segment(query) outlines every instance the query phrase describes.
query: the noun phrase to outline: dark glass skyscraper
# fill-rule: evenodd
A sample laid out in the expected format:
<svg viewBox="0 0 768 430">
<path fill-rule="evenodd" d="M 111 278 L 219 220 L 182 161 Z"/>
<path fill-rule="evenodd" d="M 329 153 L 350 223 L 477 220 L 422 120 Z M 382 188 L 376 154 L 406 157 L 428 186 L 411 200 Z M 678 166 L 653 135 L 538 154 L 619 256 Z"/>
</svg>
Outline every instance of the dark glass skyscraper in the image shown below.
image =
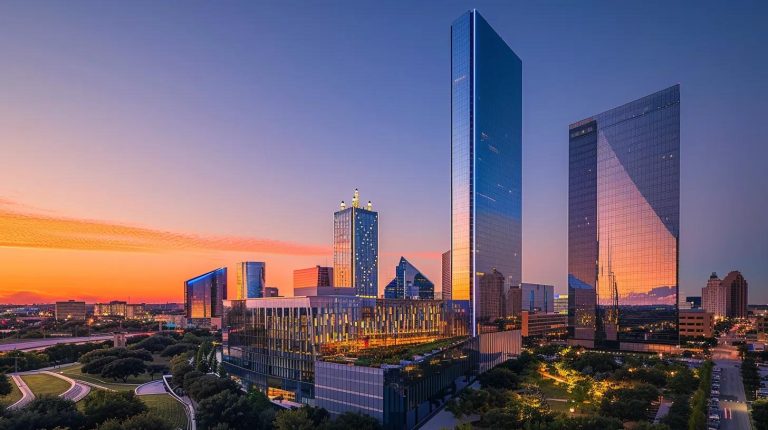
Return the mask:
<svg viewBox="0 0 768 430">
<path fill-rule="evenodd" d="M 400 298 L 434 300 L 434 284 L 427 278 L 414 266 L 402 256 L 396 268 L 396 276 L 385 288 L 385 298 L 392 299 Z"/>
<path fill-rule="evenodd" d="M 609 348 L 639 348 L 635 344 L 654 344 L 675 343 L 677 339 L 679 210 L 680 192 L 680 101 L 679 84 L 571 125 L 569 131 L 570 172 L 569 177 L 569 316 L 572 338 L 583 343 Z M 593 296 L 595 305 L 593 310 L 589 299 Z"/>
<path fill-rule="evenodd" d="M 470 300 L 472 304 L 472 333 L 477 334 L 477 323 L 489 322 L 502 315 L 505 290 L 521 282 L 521 240 L 522 68 L 521 60 L 517 56 L 476 10 L 470 10 L 452 23 L 451 37 L 452 210 L 451 296 L 455 300 Z M 499 287 L 499 277 L 503 278 L 503 286 Z M 491 281 L 483 281 L 486 276 L 492 276 Z"/>
<path fill-rule="evenodd" d="M 227 268 L 220 268 L 191 279 L 185 282 L 185 303 L 186 317 L 191 320 L 206 320 L 212 318 L 220 318 L 223 314 L 223 300 L 227 294 Z"/>
<path fill-rule="evenodd" d="M 264 290 L 266 285 L 265 278 L 265 262 L 242 262 L 236 264 L 236 287 L 237 295 L 236 299 L 261 298 L 265 297 Z"/>
<path fill-rule="evenodd" d="M 334 250 L 333 285 L 337 287 L 355 287 L 358 296 L 374 298 L 378 296 L 378 213 L 372 210 L 372 206 L 370 200 L 365 207 L 360 206 L 359 193 L 356 188 L 350 208 L 342 201 L 340 210 L 334 213 Z"/>
</svg>

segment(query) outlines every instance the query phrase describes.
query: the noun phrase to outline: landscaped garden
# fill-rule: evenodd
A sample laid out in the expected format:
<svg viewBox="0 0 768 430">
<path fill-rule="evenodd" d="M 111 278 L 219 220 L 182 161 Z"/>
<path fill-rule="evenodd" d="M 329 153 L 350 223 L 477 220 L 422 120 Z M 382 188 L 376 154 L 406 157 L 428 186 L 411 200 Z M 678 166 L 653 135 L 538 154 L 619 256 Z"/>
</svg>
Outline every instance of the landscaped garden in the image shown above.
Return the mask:
<svg viewBox="0 0 768 430">
<path fill-rule="evenodd" d="M 41 396 L 48 395 L 57 396 L 68 390 L 71 386 L 71 384 L 65 380 L 48 374 L 38 374 L 24 375 L 21 377 L 35 396 Z"/>
<path fill-rule="evenodd" d="M 661 430 L 687 428 L 691 422 L 696 430 L 702 415 L 695 393 L 700 387 L 698 373 L 705 372 L 711 367 L 708 363 L 699 370 L 691 370 L 686 364 L 651 354 L 617 354 L 589 351 L 568 347 L 550 345 L 523 354 L 517 359 L 507 362 L 479 376 L 480 389 L 467 389 L 448 405 L 448 410 L 458 416 L 481 415 L 480 419 L 470 424 L 472 428 L 496 428 L 504 425 L 508 428 L 523 428 L 523 424 L 542 429 L 620 429 L 624 427 Z M 652 424 L 662 397 L 673 402 L 672 408 L 659 424 Z"/>
</svg>

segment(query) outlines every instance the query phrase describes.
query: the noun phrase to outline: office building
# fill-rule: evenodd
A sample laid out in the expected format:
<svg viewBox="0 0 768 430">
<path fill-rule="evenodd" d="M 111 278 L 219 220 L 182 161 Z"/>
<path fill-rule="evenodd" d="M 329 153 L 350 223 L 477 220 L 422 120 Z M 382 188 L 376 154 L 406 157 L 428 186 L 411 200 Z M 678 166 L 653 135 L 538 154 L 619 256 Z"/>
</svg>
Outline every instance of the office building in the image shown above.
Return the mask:
<svg viewBox="0 0 768 430">
<path fill-rule="evenodd" d="M 277 287 L 265 287 L 263 296 L 266 298 L 275 297 L 279 297 L 279 291 Z"/>
<path fill-rule="evenodd" d="M 54 313 L 55 315 L 55 319 L 61 321 L 84 321 L 86 318 L 86 305 L 84 301 L 68 300 L 70 301 L 60 301 L 55 303 Z"/>
<path fill-rule="evenodd" d="M 191 279 L 185 282 L 184 288 L 185 300 L 185 309 L 187 321 L 187 325 L 192 326 L 209 327 L 220 327 L 220 323 L 223 312 L 223 300 L 227 294 L 227 270 L 225 266 Z"/>
<path fill-rule="evenodd" d="M 471 384 L 477 375 L 519 354 L 521 349 L 520 330 L 497 332 L 468 337 L 468 303 L 448 302 L 436 300 L 380 299 L 329 295 L 323 296 L 225 301 L 225 318 L 222 336 L 222 362 L 227 371 L 248 389 L 258 389 L 272 398 L 279 397 L 293 402 L 323 407 L 333 415 L 349 412 L 362 412 L 378 419 L 387 430 L 416 428 L 442 407 L 452 394 Z"/>
<path fill-rule="evenodd" d="M 708 280 L 706 285 L 702 290 L 702 308 L 706 311 L 713 314 L 717 319 L 726 318 L 730 305 L 730 296 L 723 286 L 722 281 L 718 276 L 716 272 L 712 272 Z"/>
<path fill-rule="evenodd" d="M 748 283 L 739 271 L 731 271 L 722 281 L 723 288 L 727 290 L 730 305 L 728 311 L 727 316 L 733 318 L 747 318 L 748 294 Z"/>
<path fill-rule="evenodd" d="M 687 296 L 685 300 L 689 305 L 690 309 L 700 309 L 702 306 L 702 297 L 700 296 Z"/>
<path fill-rule="evenodd" d="M 318 265 L 314 267 L 294 270 L 293 275 L 293 288 L 314 287 L 333 287 L 333 267 L 323 267 Z"/>
<path fill-rule="evenodd" d="M 337 357 L 367 354 L 378 348 L 398 350 L 391 347 L 430 343 L 467 334 L 467 312 L 459 305 L 433 300 L 378 299 L 355 296 L 328 295 L 322 296 L 270 298 L 239 301 L 225 301 L 226 314 L 223 326 L 224 362 L 230 374 L 238 376 L 245 386 L 259 388 L 271 397 L 282 395 L 285 399 L 310 404 L 314 398 L 314 362 L 322 357 Z"/>
<path fill-rule="evenodd" d="M 355 189 L 351 206 L 347 207 L 344 201 L 341 202 L 340 210 L 334 213 L 334 250 L 333 285 L 339 287 L 354 287 L 357 291 L 359 296 L 374 298 L 378 296 L 378 213 L 372 210 L 371 201 L 364 207 L 360 206 L 359 191 Z"/>
<path fill-rule="evenodd" d="M 713 337 L 714 329 L 714 319 L 713 314 L 700 309 L 681 309 L 679 313 L 679 333 L 681 337 L 704 337 L 708 338 Z"/>
<path fill-rule="evenodd" d="M 566 338 L 568 322 L 568 315 L 555 313 L 533 312 L 524 309 L 521 314 L 521 331 L 522 337 Z"/>
<path fill-rule="evenodd" d="M 717 319 L 730 318 L 746 318 L 748 314 L 747 310 L 748 298 L 748 285 L 742 274 L 737 271 L 732 271 L 722 280 L 718 278 L 717 274 L 713 272 L 708 281 L 706 286 L 702 289 L 702 308 L 706 311 L 712 313 Z"/>
<path fill-rule="evenodd" d="M 521 238 L 522 205 L 521 190 L 522 120 L 522 64 L 519 58 L 476 10 L 470 10 L 453 22 L 451 30 L 451 295 L 453 300 L 468 300 L 471 304 L 473 334 L 478 332 L 477 324 L 490 324 L 503 313 L 503 296 L 508 288 L 521 282 L 522 243 Z M 498 275 L 504 281 L 498 289 Z"/>
<path fill-rule="evenodd" d="M 235 293 L 237 299 L 258 298 L 265 297 L 264 293 L 264 289 L 266 285 L 265 262 L 241 262 L 236 264 L 235 269 L 236 278 Z"/>
<path fill-rule="evenodd" d="M 427 278 L 414 266 L 402 256 L 398 264 L 395 269 L 396 273 L 395 277 L 385 288 L 385 298 L 397 299 L 397 298 L 434 300 L 434 284 Z"/>
<path fill-rule="evenodd" d="M 451 252 L 450 250 L 443 253 L 442 256 L 441 272 L 442 278 L 442 300 L 451 300 Z"/>
<path fill-rule="evenodd" d="M 526 283 L 521 283 L 522 297 L 522 309 L 532 312 L 554 313 L 554 286 L 549 285 Z"/>
<path fill-rule="evenodd" d="M 357 295 L 357 289 L 350 287 L 340 287 L 325 286 L 321 287 L 304 287 L 294 288 L 294 297 L 326 296 L 353 296 Z"/>
<path fill-rule="evenodd" d="M 124 301 L 112 301 L 105 303 L 95 303 L 93 312 L 94 316 L 101 317 L 119 317 L 123 318 L 126 316 L 128 303 Z"/>
<path fill-rule="evenodd" d="M 568 313 L 568 294 L 556 294 L 554 298 L 554 312 L 567 315 Z"/>
<path fill-rule="evenodd" d="M 610 349 L 653 350 L 655 345 L 676 345 L 678 338 L 678 291 L 680 172 L 680 95 L 679 84 L 570 125 L 569 130 L 569 304 L 570 330 L 573 343 Z M 592 290 L 595 300 L 595 319 L 584 315 L 593 311 L 591 303 L 576 304 L 589 296 L 583 289 Z"/>
</svg>

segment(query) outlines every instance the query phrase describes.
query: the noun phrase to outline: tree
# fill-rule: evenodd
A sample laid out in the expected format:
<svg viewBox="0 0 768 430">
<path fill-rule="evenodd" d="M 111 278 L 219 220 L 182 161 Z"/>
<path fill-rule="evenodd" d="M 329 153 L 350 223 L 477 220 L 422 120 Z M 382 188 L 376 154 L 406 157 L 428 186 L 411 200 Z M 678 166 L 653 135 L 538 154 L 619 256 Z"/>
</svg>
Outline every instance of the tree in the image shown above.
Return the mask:
<svg viewBox="0 0 768 430">
<path fill-rule="evenodd" d="M 374 418 L 368 415 L 360 414 L 361 413 L 346 412 L 337 417 L 335 420 L 328 422 L 324 428 L 326 430 L 344 430 L 348 429 L 361 430 L 381 430 L 382 428 L 381 424 Z"/>
<path fill-rule="evenodd" d="M 114 380 L 121 379 L 125 384 L 129 376 L 139 377 L 137 376 L 146 371 L 146 365 L 142 360 L 135 358 L 125 358 L 123 359 L 118 359 L 106 365 L 103 369 L 101 375 L 106 378 L 111 378 Z"/>
<path fill-rule="evenodd" d="M 230 379 L 223 379 L 213 375 L 205 374 L 193 379 L 189 376 L 196 372 L 190 372 L 185 378 L 184 389 L 190 397 L 196 401 L 200 401 L 206 398 L 223 391 L 230 391 L 234 393 L 240 393 L 239 385 Z"/>
<path fill-rule="evenodd" d="M 690 419 L 691 409 L 689 399 L 686 395 L 679 395 L 673 399 L 673 403 L 667 415 L 662 419 L 662 423 L 667 425 L 673 429 L 683 429 L 687 427 L 688 420 Z"/>
<path fill-rule="evenodd" d="M 116 356 L 105 356 L 98 358 L 94 359 L 88 362 L 81 367 L 81 373 L 96 374 L 101 374 L 105 366 L 109 364 L 118 359 Z"/>
<path fill-rule="evenodd" d="M 30 430 L 63 428 L 78 429 L 82 427 L 85 421 L 84 417 L 76 408 L 74 402 L 57 397 L 47 396 L 42 396 L 35 399 L 23 409 L 15 411 L 7 411 L 2 419 L 0 419 L 0 430 Z"/>
<path fill-rule="evenodd" d="M 176 343 L 174 339 L 168 336 L 156 334 L 152 336 L 144 339 L 131 347 L 133 349 L 144 349 L 148 351 L 155 352 L 161 352 L 167 347 Z"/>
<path fill-rule="evenodd" d="M 163 364 L 150 364 L 146 366 L 146 373 L 148 373 L 153 380 L 155 376 L 153 375 L 158 374 L 162 375 L 166 373 L 170 370 L 168 366 Z"/>
<path fill-rule="evenodd" d="M 1 375 L 0 373 L 0 395 L 7 395 L 11 393 L 12 389 L 12 387 L 9 379 L 6 374 L 2 373 Z"/>
<path fill-rule="evenodd" d="M 166 420 L 155 415 L 145 413 L 143 414 L 133 416 L 121 422 L 117 420 L 108 420 L 98 427 L 98 430 L 174 430 L 174 427 Z"/>
<path fill-rule="evenodd" d="M 160 356 L 165 357 L 170 357 L 185 353 L 196 346 L 186 343 L 179 343 L 167 346 L 160 354 Z"/>
<path fill-rule="evenodd" d="M 85 414 L 89 428 L 98 425 L 110 419 L 121 420 L 146 412 L 147 408 L 143 402 L 135 396 L 134 391 L 120 392 L 113 392 L 98 390 L 94 390 L 91 394 L 83 399 L 83 413 Z"/>
<path fill-rule="evenodd" d="M 204 399 L 199 402 L 196 412 L 196 417 L 197 425 L 200 430 L 211 430 L 220 423 L 224 423 L 230 428 L 234 430 L 244 430 L 252 427 L 254 423 L 258 421 L 258 415 L 249 403 L 245 396 L 240 395 L 227 390 L 218 393 Z"/>
<path fill-rule="evenodd" d="M 755 424 L 755 430 L 768 430 L 768 400 L 756 400 L 752 405 L 752 418 Z"/>
<path fill-rule="evenodd" d="M 297 409 L 283 410 L 277 413 L 275 420 L 275 430 L 313 430 L 315 426 L 314 422 L 310 417 L 307 408 L 302 407 Z"/>
<path fill-rule="evenodd" d="M 478 379 L 483 388 L 492 387 L 490 388 L 507 389 L 516 389 L 518 385 L 519 380 L 516 374 L 507 368 L 500 367 L 496 367 L 480 375 Z"/>
</svg>

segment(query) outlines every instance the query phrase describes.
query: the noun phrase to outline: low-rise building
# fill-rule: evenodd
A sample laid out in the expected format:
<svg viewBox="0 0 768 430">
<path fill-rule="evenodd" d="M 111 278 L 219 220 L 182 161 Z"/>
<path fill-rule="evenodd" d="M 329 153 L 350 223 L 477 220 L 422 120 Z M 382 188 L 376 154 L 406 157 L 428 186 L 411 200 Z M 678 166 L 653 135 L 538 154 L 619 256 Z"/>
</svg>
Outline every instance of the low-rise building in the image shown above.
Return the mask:
<svg viewBox="0 0 768 430">
<path fill-rule="evenodd" d="M 86 318 L 86 305 L 84 301 L 67 300 L 69 301 L 55 302 L 55 319 L 62 321 L 70 320 L 73 321 L 84 321 Z"/>
<path fill-rule="evenodd" d="M 531 312 L 523 309 L 521 317 L 521 321 L 522 337 L 565 337 L 567 333 L 568 323 L 568 314 L 553 313 Z"/>
<path fill-rule="evenodd" d="M 678 325 L 679 329 L 679 335 L 682 337 L 704 337 L 708 338 L 713 336 L 714 332 L 714 314 L 701 309 L 679 309 L 679 321 Z"/>
</svg>

